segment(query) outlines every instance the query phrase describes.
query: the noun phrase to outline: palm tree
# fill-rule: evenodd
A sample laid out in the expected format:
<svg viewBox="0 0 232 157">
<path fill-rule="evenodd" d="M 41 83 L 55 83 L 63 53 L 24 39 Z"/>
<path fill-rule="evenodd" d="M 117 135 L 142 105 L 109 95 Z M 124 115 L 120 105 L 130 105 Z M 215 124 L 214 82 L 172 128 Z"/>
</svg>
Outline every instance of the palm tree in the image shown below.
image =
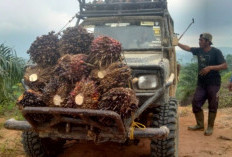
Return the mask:
<svg viewBox="0 0 232 157">
<path fill-rule="evenodd" d="M 0 47 L 0 104 L 1 104 L 5 101 L 9 100 L 11 97 L 12 86 L 16 84 L 17 83 L 19 83 L 22 78 L 23 74 L 23 68 L 25 64 L 24 60 L 21 58 L 17 57 L 17 56 L 14 50 L 8 47 L 3 44 L 1 44 Z"/>
</svg>

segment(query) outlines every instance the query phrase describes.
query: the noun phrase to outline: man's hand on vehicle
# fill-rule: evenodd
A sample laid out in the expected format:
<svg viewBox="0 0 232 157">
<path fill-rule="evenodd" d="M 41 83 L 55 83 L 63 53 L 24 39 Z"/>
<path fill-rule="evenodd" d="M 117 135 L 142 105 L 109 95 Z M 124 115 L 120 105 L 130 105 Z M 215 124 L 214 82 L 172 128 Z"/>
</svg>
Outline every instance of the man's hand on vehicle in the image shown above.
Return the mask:
<svg viewBox="0 0 232 157">
<path fill-rule="evenodd" d="M 178 46 L 179 41 L 177 37 L 175 35 L 172 39 L 172 45 L 174 46 Z"/>
<path fill-rule="evenodd" d="M 211 70 L 211 68 L 212 67 L 208 66 L 204 68 L 200 71 L 199 75 L 204 75 L 208 74 Z"/>
</svg>

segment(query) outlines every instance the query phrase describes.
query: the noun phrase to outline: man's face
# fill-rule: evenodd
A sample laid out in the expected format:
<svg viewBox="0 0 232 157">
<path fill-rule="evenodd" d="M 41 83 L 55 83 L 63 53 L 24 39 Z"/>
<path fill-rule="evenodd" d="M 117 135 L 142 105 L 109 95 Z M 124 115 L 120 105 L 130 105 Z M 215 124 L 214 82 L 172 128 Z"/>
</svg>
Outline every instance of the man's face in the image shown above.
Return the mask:
<svg viewBox="0 0 232 157">
<path fill-rule="evenodd" d="M 199 44 L 200 48 L 204 48 L 208 46 L 209 45 L 209 41 L 208 43 L 204 38 L 200 37 L 199 40 Z"/>
</svg>

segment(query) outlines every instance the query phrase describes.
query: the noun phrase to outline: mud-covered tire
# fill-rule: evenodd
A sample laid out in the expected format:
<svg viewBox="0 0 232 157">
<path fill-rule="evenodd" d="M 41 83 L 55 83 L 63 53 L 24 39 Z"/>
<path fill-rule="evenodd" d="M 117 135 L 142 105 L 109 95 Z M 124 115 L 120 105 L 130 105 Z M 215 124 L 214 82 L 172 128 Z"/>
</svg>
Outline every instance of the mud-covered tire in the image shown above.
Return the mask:
<svg viewBox="0 0 232 157">
<path fill-rule="evenodd" d="M 179 132 L 178 117 L 178 108 L 177 101 L 174 99 L 170 99 L 168 103 L 155 108 L 155 111 L 153 121 L 153 127 L 158 128 L 162 126 L 166 126 L 169 128 L 170 132 L 167 138 L 163 139 L 164 140 L 156 139 L 152 139 L 151 142 L 151 157 L 177 157 L 178 155 L 178 136 Z"/>
<path fill-rule="evenodd" d="M 66 140 L 53 140 L 49 138 L 40 138 L 36 132 L 30 131 L 24 131 L 22 134 L 22 141 L 24 149 L 26 153 L 29 157 L 54 157 L 61 153 L 63 145 L 64 145 L 65 141 Z"/>
</svg>

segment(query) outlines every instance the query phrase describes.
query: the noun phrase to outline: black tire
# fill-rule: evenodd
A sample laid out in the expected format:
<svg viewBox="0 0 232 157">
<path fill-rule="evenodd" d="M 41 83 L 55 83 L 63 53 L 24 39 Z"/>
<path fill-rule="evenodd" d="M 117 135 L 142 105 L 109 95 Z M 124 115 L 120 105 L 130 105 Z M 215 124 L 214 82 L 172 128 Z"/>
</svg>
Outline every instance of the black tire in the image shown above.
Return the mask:
<svg viewBox="0 0 232 157">
<path fill-rule="evenodd" d="M 29 157 L 54 157 L 58 155 L 58 154 L 62 152 L 62 148 L 65 142 L 65 140 L 53 140 L 49 138 L 40 138 L 36 132 L 28 131 L 24 131 L 22 134 L 22 141 L 24 149 L 26 153 Z"/>
<path fill-rule="evenodd" d="M 168 103 L 160 106 L 156 108 L 155 109 L 154 117 L 153 122 L 153 127 L 158 128 L 162 126 L 166 126 L 169 128 L 170 132 L 167 138 L 163 139 L 164 140 L 156 139 L 152 139 L 151 142 L 151 157 L 178 157 L 178 135 L 179 131 L 178 118 L 178 108 L 177 101 L 174 99 L 170 99 Z"/>
</svg>

